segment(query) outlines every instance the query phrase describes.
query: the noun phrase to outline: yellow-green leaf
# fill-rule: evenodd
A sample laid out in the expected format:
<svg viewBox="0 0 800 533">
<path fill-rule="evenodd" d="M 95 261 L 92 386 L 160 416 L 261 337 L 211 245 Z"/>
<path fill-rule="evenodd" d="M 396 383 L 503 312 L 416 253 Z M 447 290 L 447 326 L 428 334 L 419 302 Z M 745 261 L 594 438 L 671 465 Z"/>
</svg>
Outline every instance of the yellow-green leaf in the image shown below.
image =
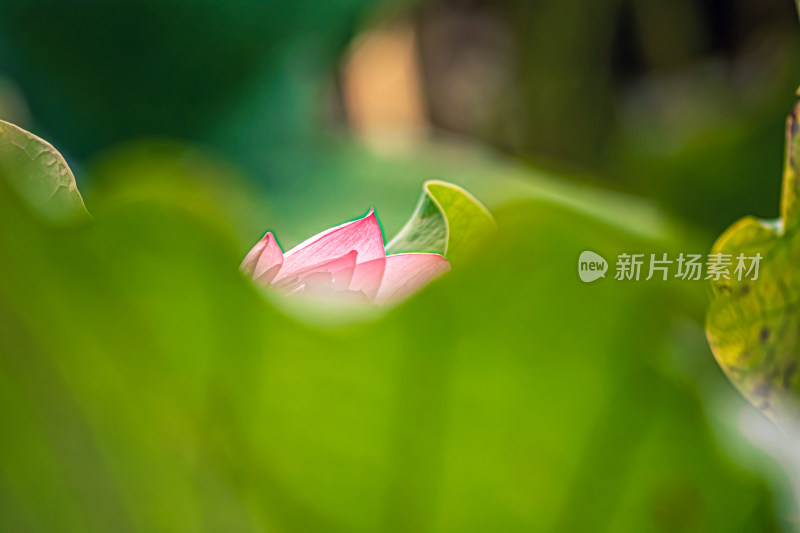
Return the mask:
<svg viewBox="0 0 800 533">
<path fill-rule="evenodd" d="M 707 318 L 707 337 L 718 363 L 745 397 L 785 429 L 794 432 L 798 426 L 797 410 L 800 397 L 800 381 L 797 374 L 800 361 L 800 313 L 797 306 L 800 293 L 800 237 L 798 205 L 800 150 L 797 120 L 797 106 L 787 120 L 787 139 L 781 211 L 781 218 L 773 222 L 747 217 L 737 222 L 722 235 L 714 245 L 712 253 L 729 254 L 734 260 L 740 254 L 750 257 L 761 254 L 758 278 L 739 280 L 737 276 L 712 282 L 713 298 Z"/>
<path fill-rule="evenodd" d="M 55 220 L 61 220 L 88 214 L 76 184 L 74 176 L 62 155 L 49 143 L 27 131 L 10 123 L 0 120 L 0 173 L 27 202 L 48 218 Z"/>
</svg>

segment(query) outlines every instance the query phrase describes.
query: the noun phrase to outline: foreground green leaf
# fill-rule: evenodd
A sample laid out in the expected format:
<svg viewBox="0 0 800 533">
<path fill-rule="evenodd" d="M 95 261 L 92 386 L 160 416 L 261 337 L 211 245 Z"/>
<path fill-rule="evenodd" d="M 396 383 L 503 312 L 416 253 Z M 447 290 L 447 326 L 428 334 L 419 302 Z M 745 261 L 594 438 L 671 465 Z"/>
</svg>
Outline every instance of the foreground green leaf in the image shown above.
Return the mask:
<svg viewBox="0 0 800 533">
<path fill-rule="evenodd" d="M 700 384 L 719 379 L 697 328 L 683 329 L 680 337 L 691 339 L 691 377 L 683 376 L 670 356 L 678 300 L 661 283 L 581 283 L 571 263 L 588 241 L 607 258 L 622 250 L 657 248 L 665 243 L 547 200 L 521 200 L 495 209 L 499 227 L 483 252 L 413 298 L 372 321 L 327 329 L 285 315 L 237 271 L 242 249 L 230 231 L 225 231 L 207 180 L 196 183 L 203 195 L 163 194 L 186 184 L 179 168 L 167 162 L 156 182 L 136 179 L 137 171 L 109 182 L 93 198 L 97 215 L 91 223 L 64 227 L 32 215 L 0 181 L 0 389 L 0 517 L 0 531 L 61 532 L 431 532 L 499 531 L 506 532 L 776 532 L 773 497 L 763 481 L 721 452 L 700 401 Z"/>
<path fill-rule="evenodd" d="M 56 220 L 71 218 L 77 216 L 88 215 L 73 174 L 63 157 L 51 144 L 23 129 L 10 123 L 0 120 L 0 176 L 4 177 L 19 194 L 31 205 L 46 217 Z"/>
</svg>

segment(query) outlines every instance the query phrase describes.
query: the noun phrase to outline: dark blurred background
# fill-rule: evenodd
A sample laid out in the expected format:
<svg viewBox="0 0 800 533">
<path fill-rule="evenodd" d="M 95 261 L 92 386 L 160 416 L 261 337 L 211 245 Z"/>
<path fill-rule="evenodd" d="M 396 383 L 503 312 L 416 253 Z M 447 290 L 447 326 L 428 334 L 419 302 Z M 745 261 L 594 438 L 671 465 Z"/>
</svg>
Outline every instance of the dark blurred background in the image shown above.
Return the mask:
<svg viewBox="0 0 800 533">
<path fill-rule="evenodd" d="M 563 176 L 649 197 L 696 225 L 717 233 L 745 212 L 773 218 L 777 214 L 784 119 L 800 79 L 797 16 L 790 0 L 595 0 L 523 1 L 453 0 L 409 1 L 333 0 L 324 2 L 137 0 L 87 1 L 1 0 L 0 9 L 0 115 L 51 139 L 76 166 L 130 139 L 158 136 L 195 142 L 228 159 L 267 191 L 299 190 L 322 179 L 318 165 L 337 151 L 352 130 L 378 148 L 455 137 L 487 146 Z"/>
</svg>

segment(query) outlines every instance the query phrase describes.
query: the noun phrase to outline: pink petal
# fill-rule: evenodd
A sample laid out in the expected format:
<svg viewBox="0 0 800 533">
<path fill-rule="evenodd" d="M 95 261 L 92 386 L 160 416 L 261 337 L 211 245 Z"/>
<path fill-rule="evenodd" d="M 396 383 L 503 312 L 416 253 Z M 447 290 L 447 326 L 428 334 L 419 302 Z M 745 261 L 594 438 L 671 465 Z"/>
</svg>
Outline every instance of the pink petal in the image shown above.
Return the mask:
<svg viewBox="0 0 800 533">
<path fill-rule="evenodd" d="M 365 217 L 327 230 L 303 242 L 285 254 L 283 266 L 277 278 L 281 279 L 293 275 L 301 269 L 340 257 L 351 251 L 357 252 L 359 262 L 364 262 L 385 256 L 382 232 L 372 208 Z"/>
<path fill-rule="evenodd" d="M 387 256 L 385 263 L 385 272 L 377 295 L 374 301 L 378 304 L 399 300 L 408 296 L 440 275 L 450 269 L 450 264 L 442 255 L 429 253 L 406 253 Z"/>
<path fill-rule="evenodd" d="M 258 241 L 254 247 L 249 251 L 240 266 L 240 270 L 252 277 L 261 252 L 265 249 L 267 236 L 265 235 L 262 239 Z"/>
<path fill-rule="evenodd" d="M 269 284 L 274 279 L 281 267 L 284 261 L 284 256 L 276 240 L 271 232 L 267 232 L 264 236 L 251 250 L 244 259 L 240 268 L 255 280 L 265 284 Z"/>
<path fill-rule="evenodd" d="M 359 291 L 363 293 L 369 301 L 374 301 L 378 293 L 384 274 L 386 263 L 386 258 L 382 257 L 374 260 L 356 264 L 350 286 L 350 291 Z"/>
<path fill-rule="evenodd" d="M 275 286 L 292 292 L 296 287 L 304 285 L 330 285 L 331 290 L 343 291 L 349 288 L 353 276 L 358 254 L 354 249 L 342 256 L 310 266 L 296 272 L 292 275 L 276 280 Z"/>
</svg>

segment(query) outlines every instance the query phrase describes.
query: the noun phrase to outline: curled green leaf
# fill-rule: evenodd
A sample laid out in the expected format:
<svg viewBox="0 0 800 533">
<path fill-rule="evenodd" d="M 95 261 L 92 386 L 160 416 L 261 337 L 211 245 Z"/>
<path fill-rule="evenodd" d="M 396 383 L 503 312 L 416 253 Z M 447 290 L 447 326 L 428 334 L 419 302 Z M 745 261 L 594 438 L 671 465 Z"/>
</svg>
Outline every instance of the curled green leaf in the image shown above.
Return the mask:
<svg viewBox="0 0 800 533">
<path fill-rule="evenodd" d="M 27 131 L 10 123 L 0 120 L 0 176 L 4 179 L 31 205 L 48 218 L 55 220 L 61 220 L 88 214 L 72 173 L 63 156 L 49 143 Z"/>
<path fill-rule="evenodd" d="M 468 249 L 471 242 L 478 242 L 495 227 L 494 220 L 488 210 L 471 194 L 459 186 L 444 181 L 432 180 L 424 184 L 422 197 L 412 217 L 395 237 L 389 243 L 386 248 L 388 253 L 413 252 L 426 252 L 439 253 L 451 257 L 453 253 L 460 253 Z"/>
</svg>

